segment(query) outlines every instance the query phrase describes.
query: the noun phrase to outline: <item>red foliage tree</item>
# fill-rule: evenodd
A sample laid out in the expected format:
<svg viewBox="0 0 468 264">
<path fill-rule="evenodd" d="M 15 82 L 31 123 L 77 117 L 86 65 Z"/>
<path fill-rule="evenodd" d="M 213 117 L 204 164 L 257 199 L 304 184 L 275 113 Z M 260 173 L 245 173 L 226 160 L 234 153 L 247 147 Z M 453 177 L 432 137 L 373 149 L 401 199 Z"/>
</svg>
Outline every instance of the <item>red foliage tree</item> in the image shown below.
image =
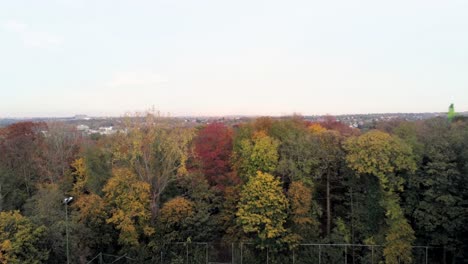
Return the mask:
<svg viewBox="0 0 468 264">
<path fill-rule="evenodd" d="M 325 116 L 324 120 L 319 123 L 321 126 L 327 129 L 332 130 L 338 131 L 341 135 L 346 136 L 358 135 L 359 131 L 337 120 L 335 117 L 331 116 Z"/>
<path fill-rule="evenodd" d="M 36 179 L 38 176 L 39 164 L 41 160 L 41 150 L 44 139 L 43 133 L 40 133 L 48 128 L 45 123 L 19 122 L 8 126 L 0 130 L 0 166 L 13 172 L 19 180 L 21 180 L 29 196 L 31 193 Z"/>
<path fill-rule="evenodd" d="M 8 126 L 0 130 L 0 158 L 6 163 L 7 167 L 12 167 L 26 163 L 26 162 L 37 161 L 35 155 L 38 151 L 38 147 L 43 143 L 43 136 L 40 131 L 44 131 L 48 128 L 45 123 L 19 122 Z"/>
<path fill-rule="evenodd" d="M 230 161 L 233 145 L 233 131 L 222 123 L 212 123 L 203 128 L 199 131 L 195 140 L 195 151 L 197 158 L 200 162 L 200 166 L 202 171 L 211 185 L 215 185 L 223 189 L 228 184 L 236 181 L 231 172 Z"/>
</svg>

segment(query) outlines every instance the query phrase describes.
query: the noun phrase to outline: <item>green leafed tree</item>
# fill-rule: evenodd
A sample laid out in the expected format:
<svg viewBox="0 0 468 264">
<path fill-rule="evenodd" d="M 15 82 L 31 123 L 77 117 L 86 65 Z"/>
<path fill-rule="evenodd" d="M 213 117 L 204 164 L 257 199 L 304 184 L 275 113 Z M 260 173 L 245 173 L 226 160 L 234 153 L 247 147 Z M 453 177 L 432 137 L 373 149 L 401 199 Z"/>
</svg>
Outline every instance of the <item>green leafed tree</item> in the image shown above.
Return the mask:
<svg viewBox="0 0 468 264">
<path fill-rule="evenodd" d="M 468 192 L 467 167 L 468 126 L 455 123 L 448 124 L 444 119 L 434 119 L 425 121 L 422 131 L 419 135 L 419 139 L 423 147 L 420 166 L 409 180 L 406 195 L 406 210 L 413 219 L 419 243 L 445 248 L 448 256 L 453 253 L 461 255 L 463 251 L 462 247 L 464 236 L 468 231 L 467 225 L 468 217 L 466 201 Z"/>
<path fill-rule="evenodd" d="M 318 142 L 318 147 L 317 156 L 319 160 L 319 164 L 315 170 L 318 177 L 323 183 L 325 191 L 326 204 L 325 208 L 326 214 L 326 231 L 327 235 L 331 235 L 331 229 L 333 216 L 332 209 L 332 194 L 334 190 L 334 187 L 340 184 L 340 171 L 343 167 L 344 153 L 342 146 L 342 138 L 338 131 L 328 130 L 321 132 L 315 133 L 315 136 Z"/>
<path fill-rule="evenodd" d="M 313 186 L 313 171 L 318 165 L 317 151 L 318 147 L 317 142 L 305 125 L 302 119 L 295 118 L 293 119 L 283 120 L 274 122 L 271 126 L 270 132 L 272 136 L 280 142 L 278 150 L 279 158 L 278 164 L 276 172 L 286 184 L 293 181 L 300 181 L 310 186 Z"/>
<path fill-rule="evenodd" d="M 398 138 L 377 130 L 373 130 L 358 137 L 353 137 L 348 139 L 345 144 L 345 148 L 347 152 L 346 160 L 349 166 L 359 174 L 366 174 L 374 176 L 378 178 L 382 194 L 382 199 L 379 203 L 385 208 L 386 214 L 387 228 L 385 232 L 385 242 L 384 255 L 387 263 L 391 264 L 395 263 L 411 263 L 412 259 L 411 247 L 415 239 L 414 232 L 412 228 L 406 220 L 400 205 L 400 199 L 398 192 L 403 191 L 403 187 L 404 179 L 398 174 L 405 171 L 414 171 L 416 168 L 411 148 Z"/>
<path fill-rule="evenodd" d="M 49 184 L 42 184 L 37 186 L 37 191 L 27 202 L 24 207 L 25 208 L 24 213 L 36 226 L 47 226 L 41 241 L 48 246 L 49 252 L 49 258 L 48 263 L 64 263 L 66 260 L 66 233 L 65 208 L 63 202 L 64 194 L 59 185 L 57 184 L 51 183 Z M 74 233 L 70 232 L 72 234 L 69 238 L 71 248 L 72 248 L 71 252 L 73 252 L 75 241 L 78 241 L 75 238 Z M 74 229 L 74 224 L 69 217 L 69 224 L 70 230 Z M 69 216 L 71 215 L 71 209 L 69 212 Z"/>
<path fill-rule="evenodd" d="M 242 180 L 247 181 L 251 176 L 255 176 L 258 170 L 265 173 L 271 173 L 275 171 L 278 163 L 278 150 L 279 142 L 269 136 L 265 132 L 261 131 L 253 134 L 252 139 L 243 139 L 240 143 L 239 149 L 236 151 L 234 156 L 235 160 L 235 167 Z"/>
</svg>

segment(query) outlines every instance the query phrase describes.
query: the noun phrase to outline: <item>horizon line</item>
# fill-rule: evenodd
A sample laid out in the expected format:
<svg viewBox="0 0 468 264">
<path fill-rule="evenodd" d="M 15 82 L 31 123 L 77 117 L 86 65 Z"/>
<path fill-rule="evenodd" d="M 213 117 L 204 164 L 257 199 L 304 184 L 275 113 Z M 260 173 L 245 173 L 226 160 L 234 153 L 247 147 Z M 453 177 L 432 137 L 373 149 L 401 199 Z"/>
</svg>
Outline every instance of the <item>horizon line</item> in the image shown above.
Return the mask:
<svg viewBox="0 0 468 264">
<path fill-rule="evenodd" d="M 432 111 L 434 112 L 426 111 L 428 112 L 380 112 L 358 113 L 347 113 L 333 114 L 329 113 L 323 114 L 303 114 L 294 112 L 290 114 L 281 114 L 277 115 L 273 114 L 268 115 L 256 114 L 237 114 L 217 115 L 213 115 L 183 114 L 173 115 L 169 113 L 165 113 L 168 115 L 161 114 L 164 116 L 162 117 L 175 118 L 223 118 L 227 117 L 229 118 L 240 117 L 247 118 L 270 117 L 280 117 L 303 116 L 301 117 L 316 116 L 318 117 L 323 116 L 337 116 L 360 115 L 372 115 L 385 114 L 383 115 L 398 114 L 400 115 L 405 114 L 445 114 L 449 112 Z M 17 117 L 5 116 L 4 117 L 0 116 L 0 120 L 10 119 L 17 120 L 24 119 L 22 120 L 33 119 L 58 119 L 62 118 L 66 119 L 75 118 L 81 116 L 88 118 L 122 118 L 128 116 L 128 114 L 114 115 L 98 115 L 78 114 L 73 115 L 53 116 L 52 115 L 48 116 L 21 116 Z M 151 111 L 139 112 L 138 111 L 130 113 L 130 116 L 137 114 L 147 113 Z M 467 114 L 468 111 L 461 111 L 455 113 L 463 114 Z M 161 110 L 159 113 L 163 113 Z"/>
</svg>

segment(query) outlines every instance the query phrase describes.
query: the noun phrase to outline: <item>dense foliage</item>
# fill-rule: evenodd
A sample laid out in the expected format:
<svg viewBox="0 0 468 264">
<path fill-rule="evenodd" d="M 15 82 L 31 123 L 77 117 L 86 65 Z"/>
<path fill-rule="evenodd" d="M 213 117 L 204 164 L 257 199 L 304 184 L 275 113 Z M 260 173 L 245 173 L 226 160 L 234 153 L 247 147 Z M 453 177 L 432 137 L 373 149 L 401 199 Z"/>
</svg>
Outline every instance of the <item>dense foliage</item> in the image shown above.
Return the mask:
<svg viewBox="0 0 468 264">
<path fill-rule="evenodd" d="M 128 256 L 140 263 L 155 263 L 168 244 L 191 243 L 194 251 L 198 242 L 225 243 L 250 243 L 257 250 L 267 249 L 285 258 L 302 243 L 346 243 L 378 246 L 372 256 L 388 263 L 412 263 L 416 259 L 414 245 L 428 246 L 436 250 L 428 257 L 432 263 L 462 263 L 468 256 L 468 121 L 458 117 L 440 118 L 414 122 L 403 121 L 381 122 L 362 130 L 351 128 L 329 116 L 321 122 L 310 123 L 298 116 L 281 119 L 261 118 L 232 127 L 218 122 L 195 128 L 149 114 L 144 117 L 129 118 L 120 133 L 98 137 L 89 137 L 64 124 L 55 124 L 23 122 L 0 128 L 0 263 L 65 263 L 67 256 L 67 239 L 71 263 L 85 263 L 100 253 Z M 323 261 L 334 264 L 342 257 L 340 252 L 329 251 Z M 66 205 L 61 201 L 68 196 L 74 196 L 72 203 Z M 366 251 L 351 252 L 365 257 Z M 173 264 L 184 260 L 172 257 Z"/>
</svg>

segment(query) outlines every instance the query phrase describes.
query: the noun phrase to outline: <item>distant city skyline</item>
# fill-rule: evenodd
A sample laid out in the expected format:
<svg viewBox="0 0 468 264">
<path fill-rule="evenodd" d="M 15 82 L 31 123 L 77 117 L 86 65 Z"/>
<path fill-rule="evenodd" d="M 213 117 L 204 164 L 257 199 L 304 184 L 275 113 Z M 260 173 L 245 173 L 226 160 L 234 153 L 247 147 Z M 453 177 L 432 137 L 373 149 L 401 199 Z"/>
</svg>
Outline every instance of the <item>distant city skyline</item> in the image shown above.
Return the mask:
<svg viewBox="0 0 468 264">
<path fill-rule="evenodd" d="M 389 113 L 447 112 L 450 104 L 454 103 L 456 112 L 468 111 L 468 1 L 458 0 L 436 1 L 404 1 L 378 2 L 369 0 L 359 1 L 249 1 L 183 0 L 137 1 L 46 0 L 42 1 L 5 1 L 0 4 L 0 118 L 37 117 L 64 117 L 82 114 L 93 116 L 121 116 L 128 112 L 144 111 L 151 108 L 176 116 L 287 115 L 298 113 L 303 115 Z"/>
</svg>

